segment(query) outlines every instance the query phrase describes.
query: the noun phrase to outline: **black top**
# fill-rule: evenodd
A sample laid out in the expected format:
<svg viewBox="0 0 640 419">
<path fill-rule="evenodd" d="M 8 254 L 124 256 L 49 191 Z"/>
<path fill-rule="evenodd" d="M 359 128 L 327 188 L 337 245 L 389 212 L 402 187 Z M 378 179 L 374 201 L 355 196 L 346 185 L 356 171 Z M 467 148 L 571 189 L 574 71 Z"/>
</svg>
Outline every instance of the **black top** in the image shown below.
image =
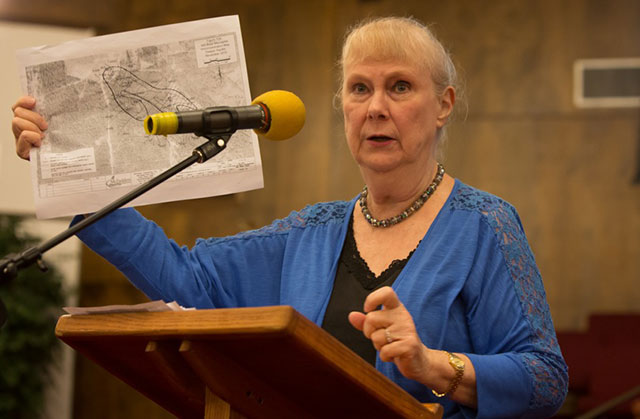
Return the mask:
<svg viewBox="0 0 640 419">
<path fill-rule="evenodd" d="M 368 362 L 375 366 L 376 356 L 376 351 L 371 341 L 364 336 L 362 332 L 354 328 L 348 321 L 348 314 L 352 311 L 363 311 L 364 303 L 367 296 L 373 291 L 384 286 L 391 286 L 406 264 L 414 251 L 412 251 L 404 260 L 394 260 L 385 271 L 376 277 L 371 271 L 360 255 L 356 245 L 353 230 L 353 218 L 351 218 L 340 258 L 333 289 L 323 322 L 322 327 L 324 329 Z"/>
</svg>

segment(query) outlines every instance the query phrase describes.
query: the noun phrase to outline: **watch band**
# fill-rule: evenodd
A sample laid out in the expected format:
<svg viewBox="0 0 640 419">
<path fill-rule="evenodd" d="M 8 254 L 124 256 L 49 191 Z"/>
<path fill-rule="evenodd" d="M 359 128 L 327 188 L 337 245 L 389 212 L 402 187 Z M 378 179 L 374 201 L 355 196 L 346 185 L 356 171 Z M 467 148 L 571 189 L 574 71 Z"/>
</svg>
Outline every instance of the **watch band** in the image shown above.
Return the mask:
<svg viewBox="0 0 640 419">
<path fill-rule="evenodd" d="M 450 384 L 449 388 L 443 393 L 439 393 L 432 389 L 433 394 L 437 397 L 444 397 L 445 395 L 453 393 L 457 388 L 461 381 L 464 373 L 465 368 L 465 364 L 463 360 L 457 356 L 450 352 L 447 352 L 449 359 L 449 363 L 452 367 L 456 373 L 455 377 L 453 379 Z"/>
</svg>

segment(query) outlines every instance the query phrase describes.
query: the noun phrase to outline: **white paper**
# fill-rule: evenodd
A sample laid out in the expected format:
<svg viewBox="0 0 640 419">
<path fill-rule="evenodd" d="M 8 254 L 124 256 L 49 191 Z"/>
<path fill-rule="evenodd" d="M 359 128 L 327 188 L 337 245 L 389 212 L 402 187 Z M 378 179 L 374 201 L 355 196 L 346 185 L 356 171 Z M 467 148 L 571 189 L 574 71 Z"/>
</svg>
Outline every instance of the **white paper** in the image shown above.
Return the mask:
<svg viewBox="0 0 640 419">
<path fill-rule="evenodd" d="M 151 312 L 175 311 L 192 310 L 192 308 L 184 308 L 174 301 L 167 303 L 160 300 L 145 303 L 130 305 L 114 305 L 90 307 L 64 307 L 63 310 L 71 315 L 105 314 L 116 313 Z"/>
<path fill-rule="evenodd" d="M 85 39 L 61 44 L 20 50 L 17 55 L 23 91 L 37 99 L 37 111 L 44 115 L 49 125 L 42 147 L 31 152 L 31 167 L 36 213 L 40 219 L 94 212 L 189 156 L 195 148 L 208 140 L 194 135 L 149 136 L 144 133 L 143 120 L 148 114 L 201 109 L 213 106 L 240 106 L 249 104 L 251 100 L 238 16 L 229 16 Z M 133 201 L 130 206 L 213 196 L 263 187 L 261 160 L 257 138 L 253 132 L 245 130 L 235 133 L 224 151 L 204 164 L 196 164 Z"/>
</svg>

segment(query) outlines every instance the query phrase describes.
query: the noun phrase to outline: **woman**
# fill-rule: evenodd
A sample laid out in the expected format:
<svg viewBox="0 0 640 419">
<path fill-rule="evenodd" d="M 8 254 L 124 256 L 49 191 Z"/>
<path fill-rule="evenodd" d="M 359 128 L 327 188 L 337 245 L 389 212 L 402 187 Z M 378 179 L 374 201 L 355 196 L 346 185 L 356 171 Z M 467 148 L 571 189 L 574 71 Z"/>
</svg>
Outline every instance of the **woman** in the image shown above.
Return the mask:
<svg viewBox="0 0 640 419">
<path fill-rule="evenodd" d="M 421 401 L 443 403 L 446 417 L 543 417 L 553 415 L 566 397 L 567 370 L 555 337 L 542 283 L 516 211 L 506 202 L 452 179 L 436 161 L 436 150 L 455 102 L 455 69 L 446 51 L 425 26 L 413 19 L 387 18 L 368 22 L 353 29 L 343 45 L 341 98 L 349 147 L 366 185 L 361 195 L 351 201 L 315 204 L 261 229 L 230 237 L 199 240 L 191 251 L 168 240 L 160 228 L 132 209 L 119 210 L 78 235 L 87 245 L 114 264 L 151 298 L 174 299 L 185 305 L 204 308 L 289 304 L 330 332 Z M 13 127 L 18 155 L 27 158 L 29 149 L 40 144 L 47 123 L 34 110 L 35 100 L 24 97 L 14 107 Z"/>
</svg>

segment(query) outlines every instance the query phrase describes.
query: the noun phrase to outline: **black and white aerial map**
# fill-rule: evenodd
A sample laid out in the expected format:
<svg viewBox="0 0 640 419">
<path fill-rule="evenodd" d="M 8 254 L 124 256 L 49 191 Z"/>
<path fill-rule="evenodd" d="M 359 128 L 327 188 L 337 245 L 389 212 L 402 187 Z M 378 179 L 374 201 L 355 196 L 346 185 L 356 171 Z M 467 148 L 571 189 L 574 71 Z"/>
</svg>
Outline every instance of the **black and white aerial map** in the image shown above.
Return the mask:
<svg viewBox="0 0 640 419">
<path fill-rule="evenodd" d="M 191 155 L 192 150 L 208 140 L 193 134 L 178 134 L 166 136 L 146 135 L 143 124 L 146 116 L 157 113 L 190 111 L 216 106 L 244 106 L 251 102 L 239 22 L 235 16 L 165 26 L 75 41 L 51 47 L 41 47 L 18 51 L 23 91 L 37 99 L 36 110 L 44 116 L 49 125 L 41 149 L 31 156 L 37 215 L 42 219 L 95 211 Z M 236 132 L 224 151 L 206 163 L 194 165 L 133 202 L 137 205 L 218 195 L 262 187 L 262 170 L 256 134 L 247 130 Z"/>
</svg>

